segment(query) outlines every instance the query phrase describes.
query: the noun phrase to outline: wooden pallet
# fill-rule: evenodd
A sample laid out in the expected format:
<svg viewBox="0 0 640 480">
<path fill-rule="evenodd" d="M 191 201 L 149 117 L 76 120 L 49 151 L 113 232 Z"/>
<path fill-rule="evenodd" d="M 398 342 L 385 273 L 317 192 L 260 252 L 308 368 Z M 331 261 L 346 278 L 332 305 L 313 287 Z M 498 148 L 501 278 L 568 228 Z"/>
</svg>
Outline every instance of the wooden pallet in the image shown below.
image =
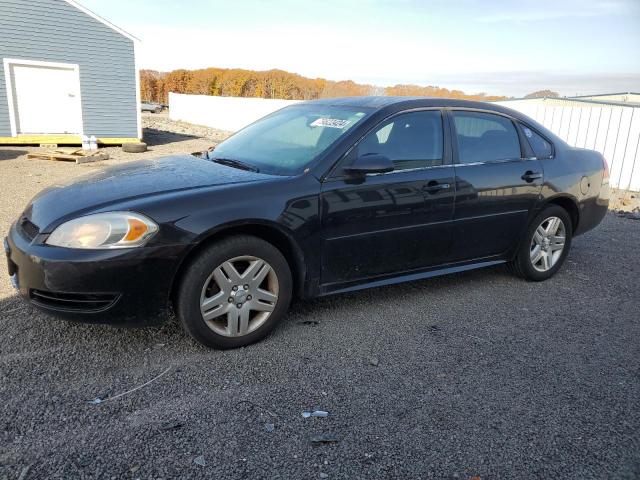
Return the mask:
<svg viewBox="0 0 640 480">
<path fill-rule="evenodd" d="M 110 156 L 106 153 L 94 151 L 87 151 L 76 148 L 59 148 L 49 152 L 36 152 L 27 154 L 27 159 L 40 159 L 62 161 L 72 161 L 78 164 L 107 160 Z"/>
</svg>

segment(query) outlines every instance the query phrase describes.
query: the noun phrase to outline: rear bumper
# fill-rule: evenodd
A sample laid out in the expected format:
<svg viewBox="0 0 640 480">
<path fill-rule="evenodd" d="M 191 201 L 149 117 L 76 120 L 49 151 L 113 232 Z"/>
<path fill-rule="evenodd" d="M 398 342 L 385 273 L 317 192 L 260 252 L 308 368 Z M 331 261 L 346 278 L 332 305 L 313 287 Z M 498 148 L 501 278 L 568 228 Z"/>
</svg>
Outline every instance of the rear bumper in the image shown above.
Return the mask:
<svg viewBox="0 0 640 480">
<path fill-rule="evenodd" d="M 17 231 L 13 226 L 5 242 L 10 276 L 20 295 L 36 307 L 54 315 L 83 322 L 137 325 L 159 324 L 166 318 L 171 285 L 180 259 L 185 246 L 163 246 L 116 250 L 76 250 L 32 244 Z"/>
<path fill-rule="evenodd" d="M 580 210 L 578 227 L 574 233 L 574 236 L 584 233 L 594 228 L 601 223 L 608 211 L 610 199 L 610 185 L 607 183 L 601 185 L 600 191 L 597 196 L 586 199 L 581 202 L 579 206 Z"/>
</svg>

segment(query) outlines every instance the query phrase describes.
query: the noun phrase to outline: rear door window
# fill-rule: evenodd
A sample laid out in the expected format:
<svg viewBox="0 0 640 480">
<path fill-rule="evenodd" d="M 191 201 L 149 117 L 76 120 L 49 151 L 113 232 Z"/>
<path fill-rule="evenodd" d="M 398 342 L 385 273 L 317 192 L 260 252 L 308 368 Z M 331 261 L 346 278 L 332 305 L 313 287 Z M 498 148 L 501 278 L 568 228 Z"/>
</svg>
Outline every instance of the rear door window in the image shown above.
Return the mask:
<svg viewBox="0 0 640 480">
<path fill-rule="evenodd" d="M 487 113 L 463 111 L 454 111 L 452 114 L 455 128 L 458 151 L 458 161 L 465 164 L 492 161 L 520 159 L 521 155 L 520 143 L 517 131 L 512 121 L 505 117 Z"/>
</svg>

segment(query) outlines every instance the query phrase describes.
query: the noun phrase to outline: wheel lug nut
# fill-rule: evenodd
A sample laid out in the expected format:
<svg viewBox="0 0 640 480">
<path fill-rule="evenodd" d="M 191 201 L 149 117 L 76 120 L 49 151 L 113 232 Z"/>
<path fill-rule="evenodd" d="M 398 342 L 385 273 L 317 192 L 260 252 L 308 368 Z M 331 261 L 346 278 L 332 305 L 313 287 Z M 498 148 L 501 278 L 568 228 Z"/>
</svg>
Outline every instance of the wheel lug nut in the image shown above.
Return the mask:
<svg viewBox="0 0 640 480">
<path fill-rule="evenodd" d="M 245 285 L 243 286 L 244 290 L 248 290 L 249 289 L 249 285 Z"/>
<path fill-rule="evenodd" d="M 238 307 L 236 308 L 240 308 L 243 306 L 241 305 L 243 304 L 239 303 L 235 305 Z"/>
<path fill-rule="evenodd" d="M 247 297 L 247 300 L 251 300 L 252 298 L 251 294 L 250 296 L 249 294 Z"/>
<path fill-rule="evenodd" d="M 231 303 L 235 300 L 231 297 L 229 297 L 228 300 L 229 303 Z"/>
<path fill-rule="evenodd" d="M 232 288 L 233 291 L 237 291 L 238 290 L 238 286 L 235 286 L 235 284 Z"/>
</svg>

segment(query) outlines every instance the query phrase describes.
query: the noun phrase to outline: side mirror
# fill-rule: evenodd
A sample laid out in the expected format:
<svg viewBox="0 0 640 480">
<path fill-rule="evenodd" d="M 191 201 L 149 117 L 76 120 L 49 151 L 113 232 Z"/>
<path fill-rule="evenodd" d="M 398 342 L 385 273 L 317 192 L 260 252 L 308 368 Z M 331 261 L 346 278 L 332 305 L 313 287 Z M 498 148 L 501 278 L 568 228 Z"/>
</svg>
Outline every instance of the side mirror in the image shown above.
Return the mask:
<svg viewBox="0 0 640 480">
<path fill-rule="evenodd" d="M 370 153 L 357 158 L 352 165 L 344 167 L 344 171 L 349 175 L 365 175 L 371 173 L 386 173 L 394 170 L 393 162 L 387 157 L 381 154 L 374 153 Z"/>
</svg>

